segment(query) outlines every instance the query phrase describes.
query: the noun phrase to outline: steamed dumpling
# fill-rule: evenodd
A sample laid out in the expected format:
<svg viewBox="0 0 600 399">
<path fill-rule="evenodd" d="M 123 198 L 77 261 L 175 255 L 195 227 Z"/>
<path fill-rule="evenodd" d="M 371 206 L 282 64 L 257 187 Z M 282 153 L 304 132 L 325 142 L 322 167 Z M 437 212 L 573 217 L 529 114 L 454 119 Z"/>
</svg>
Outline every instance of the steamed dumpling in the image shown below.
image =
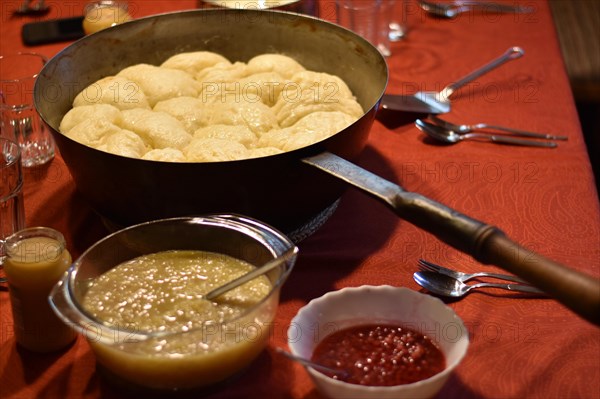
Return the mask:
<svg viewBox="0 0 600 399">
<path fill-rule="evenodd" d="M 146 153 L 147 149 L 143 140 L 136 134 L 128 130 L 120 130 L 105 137 L 104 143 L 98 147 L 98 149 L 107 152 L 118 155 L 134 158 L 141 158 Z"/>
<path fill-rule="evenodd" d="M 329 136 L 339 132 L 354 123 L 356 119 L 344 112 L 335 111 L 333 112 L 321 112 L 319 111 L 308 115 L 299 120 L 293 127 L 297 132 L 321 132 L 327 136 Z"/>
<path fill-rule="evenodd" d="M 284 151 L 290 151 L 307 146 L 325 139 L 339 132 L 353 123 L 356 119 L 342 112 L 315 112 L 306 116 L 292 126 L 285 128 L 272 130 L 261 137 L 258 143 L 259 147 L 264 147 L 269 146 L 278 148 Z"/>
<path fill-rule="evenodd" d="M 223 83 L 234 82 L 247 75 L 246 66 L 244 63 L 236 62 L 232 64 L 228 61 L 227 62 L 219 63 L 211 67 L 203 69 L 194 76 L 196 80 L 200 82 L 202 87 L 200 91 L 204 91 L 208 87 L 213 87 L 210 85 Z"/>
<path fill-rule="evenodd" d="M 269 106 L 274 105 L 288 81 L 276 72 L 264 72 L 241 78 L 234 79 L 234 81 L 206 82 L 202 82 L 202 91 L 199 97 L 203 103 L 246 102 L 250 103 L 261 102 Z"/>
<path fill-rule="evenodd" d="M 352 92 L 344 81 L 337 76 L 325 73 L 305 70 L 294 74 L 290 79 L 290 81 L 286 86 L 286 90 L 290 92 L 286 94 L 287 98 L 292 98 L 296 97 L 298 93 L 311 90 L 314 96 L 323 97 L 323 101 L 331 101 L 342 98 L 349 98 L 354 99 Z"/>
<path fill-rule="evenodd" d="M 72 128 L 65 135 L 80 143 L 97 149 L 103 151 L 118 155 L 134 158 L 141 158 L 147 150 L 145 143 L 138 135 L 130 131 L 122 129 L 118 126 L 111 123 L 106 120 L 98 119 L 88 119 L 81 122 Z"/>
<path fill-rule="evenodd" d="M 199 99 L 194 97 L 182 96 L 158 102 L 152 110 L 166 113 L 176 118 L 184 127 L 188 133 L 193 134 L 196 130 L 204 125 L 205 104 Z"/>
<path fill-rule="evenodd" d="M 184 154 L 189 162 L 216 162 L 237 160 L 247 158 L 248 151 L 244 145 L 234 141 L 215 138 L 194 138 L 190 144 L 184 150 Z"/>
<path fill-rule="evenodd" d="M 350 116 L 355 120 L 361 117 L 364 113 L 362 108 L 355 99 L 347 98 L 342 98 L 331 101 L 328 101 L 322 97 L 315 97 L 310 91 L 306 91 L 301 94 L 299 99 L 292 101 L 287 101 L 280 99 L 273 109 L 276 113 L 276 117 L 281 127 L 288 127 L 293 125 L 303 118 L 312 113 L 319 112 L 341 112 Z"/>
<path fill-rule="evenodd" d="M 142 90 L 146 95 L 150 106 L 153 107 L 157 102 L 175 97 L 186 96 L 197 97 L 199 90 L 199 85 L 192 76 L 183 71 L 176 69 L 163 68 L 146 64 L 139 64 L 125 68 L 116 75 L 126 78 L 138 83 Z"/>
<path fill-rule="evenodd" d="M 189 144 L 192 137 L 178 120 L 170 115 L 163 112 L 159 112 L 143 109 L 136 109 L 123 111 L 123 127 L 136 133 L 153 149 L 158 149 L 170 147 L 180 149 Z"/>
<path fill-rule="evenodd" d="M 195 52 L 187 52 L 174 55 L 161 64 L 161 67 L 181 70 L 186 72 L 192 76 L 195 76 L 203 70 L 207 68 L 212 67 L 218 64 L 232 64 L 226 58 L 214 52 L 202 51 L 197 51 Z"/>
<path fill-rule="evenodd" d="M 260 102 L 254 103 L 238 102 L 227 102 L 225 103 L 215 103 L 206 105 L 206 111 L 203 116 L 203 125 L 206 126 L 218 124 L 229 125 L 238 125 L 245 126 L 258 136 L 268 131 L 278 127 L 277 119 L 271 108 Z"/>
<path fill-rule="evenodd" d="M 151 150 L 145 153 L 142 157 L 142 159 L 148 160 L 168 162 L 186 162 L 187 160 L 184 154 L 180 150 L 172 148 L 165 148 L 163 149 L 157 149 Z"/>
<path fill-rule="evenodd" d="M 95 105 L 86 105 L 75 107 L 68 111 L 61 121 L 59 129 L 62 133 L 67 133 L 76 125 L 86 120 L 104 120 L 116 125 L 120 124 L 122 120 L 121 112 L 114 106 L 106 104 L 97 104 Z"/>
<path fill-rule="evenodd" d="M 204 127 L 197 130 L 194 134 L 193 138 L 216 138 L 238 142 L 248 148 L 254 146 L 257 140 L 256 135 L 246 126 L 239 126 L 218 124 Z"/>
<path fill-rule="evenodd" d="M 121 110 L 137 108 L 151 108 L 144 92 L 141 88 L 141 85 L 134 81 L 120 76 L 110 76 L 99 80 L 91 84 L 76 96 L 73 103 L 74 107 L 97 104 L 110 104 Z"/>
<path fill-rule="evenodd" d="M 339 132 L 353 123 L 356 119 L 342 112 L 315 112 L 304 117 L 293 126 L 295 132 L 284 145 L 282 149 L 285 151 L 290 151 L 307 146 L 325 139 Z"/>
<path fill-rule="evenodd" d="M 68 137 L 84 145 L 96 148 L 104 144 L 105 138 L 122 130 L 120 127 L 104 119 L 86 119 L 73 127 L 69 130 L 63 133 Z"/>
<path fill-rule="evenodd" d="M 276 72 L 262 72 L 247 77 L 240 80 L 239 85 L 242 94 L 247 102 L 254 102 L 258 99 L 268 106 L 273 106 L 276 102 L 288 82 L 283 76 Z"/>
<path fill-rule="evenodd" d="M 317 111 L 332 112 L 336 111 L 343 112 L 357 119 L 363 115 L 364 111 L 355 99 L 347 85 L 337 76 L 309 71 L 302 71 L 293 76 L 290 83 L 286 85 L 273 109 L 276 114 L 279 124 L 283 127 L 291 126 L 304 117 Z"/>
<path fill-rule="evenodd" d="M 247 71 L 249 75 L 267 72 L 275 72 L 287 79 L 289 79 L 296 73 L 306 69 L 293 58 L 279 54 L 263 54 L 254 57 L 247 62 Z"/>
</svg>

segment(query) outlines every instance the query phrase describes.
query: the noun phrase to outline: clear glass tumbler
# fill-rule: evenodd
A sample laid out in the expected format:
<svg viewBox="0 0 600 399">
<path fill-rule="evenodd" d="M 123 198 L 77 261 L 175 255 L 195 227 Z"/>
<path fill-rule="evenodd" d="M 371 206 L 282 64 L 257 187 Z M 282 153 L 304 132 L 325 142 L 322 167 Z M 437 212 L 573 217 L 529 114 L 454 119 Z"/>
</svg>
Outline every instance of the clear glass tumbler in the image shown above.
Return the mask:
<svg viewBox="0 0 600 399">
<path fill-rule="evenodd" d="M 389 30 L 389 25 L 391 21 L 391 17 L 390 10 L 393 5 L 393 0 L 336 0 L 336 9 L 337 23 L 351 30 L 369 41 L 385 56 L 391 56 Z"/>
<path fill-rule="evenodd" d="M 7 55 L 0 55 L 0 104 L 1 118 L 0 123 L 3 137 L 14 140 L 18 143 L 21 149 L 21 161 L 23 166 L 30 167 L 41 165 L 53 159 L 55 152 L 55 145 L 51 133 L 42 122 L 34 106 L 33 91 L 35 80 L 48 59 L 41 54 L 21 52 Z"/>
</svg>

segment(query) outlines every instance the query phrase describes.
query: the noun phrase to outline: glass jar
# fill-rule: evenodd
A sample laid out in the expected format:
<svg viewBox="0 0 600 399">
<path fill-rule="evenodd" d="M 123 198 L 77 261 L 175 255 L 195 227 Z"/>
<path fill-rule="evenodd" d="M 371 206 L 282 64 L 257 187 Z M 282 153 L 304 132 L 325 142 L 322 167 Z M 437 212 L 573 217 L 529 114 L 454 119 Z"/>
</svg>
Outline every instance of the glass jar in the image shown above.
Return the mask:
<svg viewBox="0 0 600 399">
<path fill-rule="evenodd" d="M 132 19 L 131 15 L 129 14 L 127 2 L 123 1 L 102 0 L 89 3 L 84 9 L 83 31 L 87 34 L 91 34 L 127 21 Z"/>
<path fill-rule="evenodd" d="M 7 256 L 4 263 L 4 268 L 7 280 L 13 315 L 15 337 L 18 344 L 29 350 L 37 352 L 49 352 L 61 349 L 70 344 L 75 339 L 76 334 L 72 328 L 59 319 L 51 308 L 48 297 L 53 287 L 62 277 L 71 264 L 71 256 L 66 247 L 65 239 L 61 233 L 50 228 L 42 227 L 35 227 L 22 230 L 15 233 L 7 238 L 5 243 Z"/>
</svg>

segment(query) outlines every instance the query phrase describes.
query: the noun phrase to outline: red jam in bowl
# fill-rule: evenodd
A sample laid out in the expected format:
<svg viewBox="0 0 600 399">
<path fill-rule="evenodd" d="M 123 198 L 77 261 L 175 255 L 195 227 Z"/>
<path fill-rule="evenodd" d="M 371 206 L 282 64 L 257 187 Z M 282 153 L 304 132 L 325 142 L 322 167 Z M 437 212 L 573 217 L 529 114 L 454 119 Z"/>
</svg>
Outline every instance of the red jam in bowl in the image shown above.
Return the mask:
<svg viewBox="0 0 600 399">
<path fill-rule="evenodd" d="M 444 355 L 434 342 L 429 337 L 414 330 L 397 325 L 376 325 L 372 324 L 349 327 L 326 336 L 317 346 L 313 353 L 311 360 L 319 364 L 338 370 L 347 371 L 338 375 L 328 374 L 333 378 L 350 383 L 371 386 L 391 386 L 411 383 L 428 378 L 444 370 L 446 361 Z"/>
</svg>

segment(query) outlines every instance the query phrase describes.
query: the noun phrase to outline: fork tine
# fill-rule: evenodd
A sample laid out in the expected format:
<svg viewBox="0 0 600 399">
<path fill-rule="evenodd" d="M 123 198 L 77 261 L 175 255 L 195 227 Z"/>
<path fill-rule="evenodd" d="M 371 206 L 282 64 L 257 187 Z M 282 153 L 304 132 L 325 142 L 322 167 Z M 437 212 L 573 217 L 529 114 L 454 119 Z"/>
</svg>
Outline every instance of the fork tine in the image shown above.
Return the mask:
<svg viewBox="0 0 600 399">
<path fill-rule="evenodd" d="M 437 269 L 430 266 L 426 264 L 422 263 L 418 263 L 418 266 L 419 270 L 424 271 L 432 271 L 437 272 Z"/>
<path fill-rule="evenodd" d="M 430 270 L 434 270 L 438 271 L 441 270 L 450 270 L 441 266 L 430 262 L 423 259 L 419 259 L 418 262 L 418 264 L 426 267 L 430 269 Z"/>
</svg>

